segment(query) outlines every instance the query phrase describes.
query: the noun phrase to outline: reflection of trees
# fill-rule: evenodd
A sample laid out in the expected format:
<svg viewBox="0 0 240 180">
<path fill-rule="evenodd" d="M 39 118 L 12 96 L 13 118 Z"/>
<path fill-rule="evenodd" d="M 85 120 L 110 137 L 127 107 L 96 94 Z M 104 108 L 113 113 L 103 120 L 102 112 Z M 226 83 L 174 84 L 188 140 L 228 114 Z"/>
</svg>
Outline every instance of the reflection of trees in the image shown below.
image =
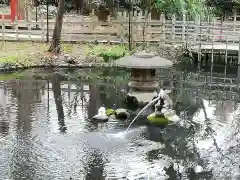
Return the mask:
<svg viewBox="0 0 240 180">
<path fill-rule="evenodd" d="M 152 127 L 148 129 L 148 133 L 147 135 L 149 140 L 152 140 L 156 142 L 160 142 L 165 145 L 163 148 L 152 150 L 147 153 L 148 160 L 151 161 L 161 158 L 158 154 L 164 155 L 173 159 L 174 163 L 168 167 L 164 168 L 166 172 L 166 174 L 170 177 L 167 179 L 172 180 L 177 179 L 181 179 L 182 173 L 177 169 L 178 165 L 178 161 L 185 168 L 185 172 L 189 174 L 188 170 L 189 169 L 195 170 L 191 167 L 197 164 L 203 166 L 207 163 L 201 158 L 197 148 L 196 149 L 194 138 L 195 130 L 193 126 L 188 129 L 183 128 L 185 127 L 180 127 L 176 125 L 172 125 L 164 129 L 164 130 L 157 127 Z M 205 172 L 198 173 L 194 172 L 195 176 L 191 174 L 188 175 L 192 177 L 205 176 L 210 177 L 212 176 L 211 171 L 203 171 Z M 176 164 L 176 167 L 174 169 L 173 164 Z M 194 180 L 194 178 L 191 179 Z"/>
<path fill-rule="evenodd" d="M 88 83 L 92 84 L 92 85 L 96 86 L 98 95 L 100 101 L 96 103 L 98 104 L 97 108 L 100 106 L 105 106 L 108 108 L 114 108 L 114 104 L 116 106 L 122 106 L 122 100 L 124 99 L 122 96 L 121 89 L 127 88 L 126 87 L 126 85 L 129 80 L 129 73 L 125 71 L 127 70 L 122 70 L 111 68 L 93 68 L 95 69 L 90 69 L 86 74 L 84 71 L 78 72 L 78 75 L 88 81 Z"/>
<path fill-rule="evenodd" d="M 52 76 L 52 78 L 51 79 L 53 92 L 56 106 L 56 108 L 58 116 L 58 120 L 60 128 L 59 128 L 61 132 L 65 132 L 66 130 L 66 128 L 64 120 L 64 113 L 62 100 L 61 91 L 61 82 L 62 76 L 60 74 L 56 73 Z"/>
<path fill-rule="evenodd" d="M 97 112 L 97 108 L 100 106 L 98 98 L 98 93 L 99 93 L 96 85 L 93 84 L 89 86 L 89 90 L 90 96 L 88 107 L 88 118 L 92 118 Z"/>
<path fill-rule="evenodd" d="M 186 90 L 183 83 L 181 81 L 180 83 L 180 87 L 179 89 L 175 89 L 175 97 L 176 101 L 175 110 L 178 115 L 181 111 L 183 111 L 187 112 L 188 117 L 191 119 L 196 112 L 199 107 L 200 107 L 198 101 L 198 95 L 196 90 L 195 92 L 195 89 L 190 90 Z"/>
<path fill-rule="evenodd" d="M 73 92 L 75 92 L 73 96 L 73 98 L 70 102 L 70 97 L 71 91 L 70 86 L 68 83 L 69 96 L 68 94 L 69 98 L 69 103 L 70 105 L 68 107 L 68 116 L 70 117 L 72 113 L 72 112 L 76 113 L 78 104 L 79 104 L 79 96 L 81 100 L 80 104 L 81 102 L 81 109 L 83 113 L 84 114 L 85 114 L 84 111 L 85 110 L 84 105 L 87 101 L 86 95 L 84 91 L 84 85 L 82 84 L 76 84 L 76 91 Z"/>
<path fill-rule="evenodd" d="M 201 106 L 202 106 L 205 118 L 206 127 L 205 131 L 205 133 L 206 131 L 205 136 L 209 136 L 211 137 L 213 141 L 213 145 L 214 145 L 217 151 L 221 156 L 226 158 L 231 161 L 231 159 L 229 157 L 225 156 L 225 155 L 222 150 L 217 143 L 216 139 L 214 135 L 215 134 L 216 134 L 215 130 L 212 127 L 211 121 L 207 116 L 206 108 L 205 107 L 203 103 L 203 101 L 201 101 Z"/>
<path fill-rule="evenodd" d="M 103 105 L 107 108 L 116 108 L 123 107 L 123 100 L 124 98 L 122 93 L 120 92 L 119 87 L 114 84 L 110 84 L 112 85 L 105 83 L 107 84 L 103 84 L 99 85 L 99 91 L 100 105 L 103 106 Z"/>
<path fill-rule="evenodd" d="M 159 137 L 154 140 L 161 142 L 166 146 L 162 149 L 159 149 L 148 152 L 148 158 L 151 160 L 159 158 L 159 154 L 163 154 L 172 158 L 175 163 L 175 160 L 182 162 L 184 167 L 185 167 L 188 178 L 193 180 L 198 179 L 211 179 L 213 175 L 212 171 L 206 171 L 198 173 L 195 172 L 194 168 L 191 167 L 191 164 L 198 164 L 203 167 L 209 167 L 209 163 L 214 166 L 214 162 L 218 161 L 214 158 L 211 158 L 212 155 L 220 158 L 219 164 L 224 163 L 225 166 L 227 161 L 232 165 L 234 164 L 230 158 L 225 156 L 228 154 L 218 145 L 216 139 L 214 135 L 215 131 L 213 129 L 211 120 L 207 116 L 206 108 L 203 106 L 201 94 L 204 93 L 197 93 L 201 91 L 195 84 L 194 88 L 190 87 L 189 89 L 196 89 L 196 94 L 191 93 L 189 94 L 185 92 L 187 88 L 181 87 L 179 88 L 183 90 L 179 92 L 181 93 L 175 92 L 173 93 L 178 96 L 180 102 L 176 110 L 179 114 L 184 108 L 188 113 L 188 118 L 191 120 L 196 113 L 197 109 L 203 109 L 205 117 L 206 129 L 204 129 L 205 134 L 200 138 L 196 131 L 202 131 L 201 125 L 194 124 L 194 122 L 190 122 L 192 127 L 186 129 L 182 127 L 172 126 L 163 131 L 158 130 L 158 134 L 152 135 Z M 210 138 L 213 142 L 213 147 L 209 150 L 205 150 L 210 154 L 206 154 L 201 157 L 200 150 L 197 146 L 197 140 L 202 139 Z M 178 179 L 176 176 L 178 171 L 171 166 L 168 168 L 166 168 L 166 172 L 169 176 L 171 175 L 170 179 Z M 221 113 L 220 116 L 225 116 L 225 120 L 229 118 L 226 112 L 222 110 L 221 106 L 217 111 Z M 219 173 L 222 171 L 218 167 L 214 167 Z M 231 107 L 232 106 L 228 106 L 224 109 L 228 109 L 229 112 Z M 195 97 L 197 97 L 196 102 L 193 101 Z M 228 171 L 232 167 L 227 167 Z M 237 155 L 236 151 L 233 153 Z M 149 133 L 153 133 L 151 130 Z M 159 131 L 161 132 L 159 136 Z M 205 160 L 205 155 L 207 157 Z M 209 93 L 212 97 L 211 93 Z M 198 82 L 198 80 L 195 81 Z"/>
<path fill-rule="evenodd" d="M 96 149 L 92 149 L 94 150 L 88 150 L 88 158 L 84 167 L 84 168 L 86 175 L 85 180 L 103 180 L 105 179 L 104 170 L 104 162 L 103 155 Z"/>
<path fill-rule="evenodd" d="M 164 169 L 166 173 L 167 176 L 168 174 L 168 179 L 166 180 L 176 180 L 181 178 L 179 176 L 181 175 L 179 174 L 178 173 L 174 168 L 174 166 L 172 162 L 170 166 L 166 168 L 166 166 Z"/>
<path fill-rule="evenodd" d="M 13 97 L 16 97 L 17 101 L 17 126 L 16 133 L 17 131 L 16 142 L 15 147 L 14 147 L 12 160 L 13 164 L 11 166 L 11 172 L 13 176 L 17 179 L 30 179 L 28 180 L 34 179 L 36 167 L 37 162 L 32 162 L 33 157 L 35 153 L 34 148 L 33 142 L 34 140 L 31 134 L 31 128 L 32 115 L 34 112 L 34 105 L 41 95 L 40 94 L 40 89 L 38 89 L 39 83 L 25 82 L 20 81 L 18 82 L 11 82 L 11 85 Z"/>
<path fill-rule="evenodd" d="M 89 86 L 89 94 L 88 111 L 88 119 L 90 119 L 95 115 L 96 115 L 98 107 L 100 106 L 100 103 L 98 95 L 99 91 L 96 85 L 94 84 L 90 85 Z M 90 131 L 92 131 L 96 129 L 97 127 L 97 123 L 95 124 L 92 123 L 90 128 L 88 124 L 86 124 L 86 128 Z"/>
<path fill-rule="evenodd" d="M 11 111 L 11 106 L 9 106 L 9 102 L 10 103 L 8 99 L 9 99 L 9 96 L 7 94 L 7 86 L 5 83 L 1 85 L 1 91 L 0 89 L 1 94 L 0 103 L 0 117 L 1 115 L 0 122 L 0 134 L 2 134 L 4 136 L 8 134 L 9 132 L 10 127 L 9 126 L 9 122 Z"/>
<path fill-rule="evenodd" d="M 193 179 L 200 176 L 209 177 L 213 176 L 211 171 L 207 171 L 199 173 L 193 173 L 192 164 L 204 166 L 207 162 L 201 158 L 197 148 L 195 144 L 195 138 L 194 140 L 195 135 L 198 130 L 199 126 L 194 122 L 190 122 L 191 125 L 189 129 L 181 126 L 176 125 L 172 125 L 168 126 L 163 130 L 159 129 L 157 130 L 149 129 L 148 136 L 149 140 L 151 140 L 163 143 L 165 145 L 164 148 L 153 150 L 148 152 L 148 158 L 151 162 L 154 159 L 158 159 L 159 154 L 165 155 L 174 159 L 174 161 L 180 161 L 187 171 L 188 175 L 190 177 Z M 182 89 L 176 93 L 181 103 L 176 106 L 178 113 L 179 113 L 183 110 L 188 111 L 188 118 L 192 118 L 193 116 L 201 105 L 199 103 L 196 99 L 192 100 L 190 99 L 195 97 L 190 96 L 194 93 L 187 93 Z M 171 166 L 165 169 L 166 173 L 169 177 L 169 179 L 179 179 L 181 176 L 181 174 Z M 192 171 L 188 171 L 190 168 Z M 154 139 L 151 137 L 155 137 Z"/>
<path fill-rule="evenodd" d="M 6 136 L 8 134 L 9 130 L 9 122 L 5 120 L 5 118 L 3 118 L 2 120 L 1 118 L 0 125 L 0 134 L 3 134 L 1 135 Z"/>
</svg>

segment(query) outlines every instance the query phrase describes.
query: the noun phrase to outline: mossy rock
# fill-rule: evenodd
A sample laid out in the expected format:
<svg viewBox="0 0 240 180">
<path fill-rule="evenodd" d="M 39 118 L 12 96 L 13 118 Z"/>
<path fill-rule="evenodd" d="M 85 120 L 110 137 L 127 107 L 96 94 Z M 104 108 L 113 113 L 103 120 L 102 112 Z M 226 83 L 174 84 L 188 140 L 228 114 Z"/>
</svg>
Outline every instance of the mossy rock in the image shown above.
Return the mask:
<svg viewBox="0 0 240 180">
<path fill-rule="evenodd" d="M 106 111 L 106 115 L 109 116 L 113 115 L 115 112 L 115 110 L 113 109 L 107 109 Z"/>
<path fill-rule="evenodd" d="M 153 124 L 160 125 L 166 125 L 170 122 L 169 121 L 167 118 L 166 119 L 164 115 L 155 115 L 155 113 L 152 114 L 148 116 L 147 117 L 148 121 Z"/>
<path fill-rule="evenodd" d="M 128 110 L 122 108 L 120 109 L 115 110 L 115 115 L 117 119 L 124 120 L 128 119 L 130 115 L 127 111 Z"/>
<path fill-rule="evenodd" d="M 111 114 L 109 117 L 109 119 L 114 120 L 116 120 L 117 119 L 115 114 Z"/>
</svg>

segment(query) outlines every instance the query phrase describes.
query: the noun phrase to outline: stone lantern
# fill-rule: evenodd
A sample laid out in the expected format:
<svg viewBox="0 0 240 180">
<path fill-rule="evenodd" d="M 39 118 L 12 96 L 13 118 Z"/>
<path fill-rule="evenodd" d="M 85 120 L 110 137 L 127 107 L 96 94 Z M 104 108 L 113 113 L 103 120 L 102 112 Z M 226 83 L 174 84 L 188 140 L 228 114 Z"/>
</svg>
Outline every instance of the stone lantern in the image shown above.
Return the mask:
<svg viewBox="0 0 240 180">
<path fill-rule="evenodd" d="M 153 98 L 153 97 L 157 95 L 157 92 L 159 88 L 159 84 L 156 78 L 156 74 L 155 73 L 157 68 L 169 68 L 174 64 L 169 60 L 165 59 L 155 55 L 154 53 L 140 52 L 138 53 L 137 53 L 132 56 L 126 56 L 119 59 L 115 61 L 116 65 L 119 67 L 130 68 L 131 70 L 131 74 L 130 81 L 128 85 L 130 89 L 128 93 L 128 98 L 133 99 L 133 97 L 136 103 L 136 99 L 138 104 L 145 103 L 143 104 L 150 102 Z"/>
</svg>

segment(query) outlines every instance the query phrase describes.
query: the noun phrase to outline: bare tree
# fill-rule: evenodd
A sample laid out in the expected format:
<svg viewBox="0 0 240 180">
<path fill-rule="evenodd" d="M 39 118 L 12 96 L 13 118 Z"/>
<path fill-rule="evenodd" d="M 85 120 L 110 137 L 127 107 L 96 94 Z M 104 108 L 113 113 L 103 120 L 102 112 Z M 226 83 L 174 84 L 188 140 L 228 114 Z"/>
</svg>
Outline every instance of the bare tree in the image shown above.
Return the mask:
<svg viewBox="0 0 240 180">
<path fill-rule="evenodd" d="M 60 53 L 60 43 L 62 27 L 63 19 L 65 8 L 65 0 L 59 0 L 57 13 L 55 25 L 55 28 L 54 28 L 52 40 L 50 48 L 49 47 L 48 52 L 52 52 L 58 54 Z"/>
</svg>

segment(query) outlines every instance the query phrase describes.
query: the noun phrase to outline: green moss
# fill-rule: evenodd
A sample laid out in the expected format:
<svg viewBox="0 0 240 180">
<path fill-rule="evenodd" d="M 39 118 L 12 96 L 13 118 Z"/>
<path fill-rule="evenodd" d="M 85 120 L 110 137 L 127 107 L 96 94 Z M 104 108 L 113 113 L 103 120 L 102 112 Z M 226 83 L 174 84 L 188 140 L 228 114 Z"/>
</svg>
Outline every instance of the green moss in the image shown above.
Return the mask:
<svg viewBox="0 0 240 180">
<path fill-rule="evenodd" d="M 154 124 L 159 125 L 167 125 L 169 122 L 169 120 L 162 115 L 157 115 L 157 116 L 154 114 L 150 114 L 152 115 L 147 116 L 148 121 Z"/>
<path fill-rule="evenodd" d="M 131 115 L 126 111 L 128 110 L 124 109 L 120 108 L 122 109 L 116 109 L 115 114 L 118 119 L 124 120 L 129 119 L 127 118 Z"/>
<path fill-rule="evenodd" d="M 115 110 L 113 109 L 107 109 L 106 111 L 106 115 L 109 116 L 115 113 Z"/>
</svg>

